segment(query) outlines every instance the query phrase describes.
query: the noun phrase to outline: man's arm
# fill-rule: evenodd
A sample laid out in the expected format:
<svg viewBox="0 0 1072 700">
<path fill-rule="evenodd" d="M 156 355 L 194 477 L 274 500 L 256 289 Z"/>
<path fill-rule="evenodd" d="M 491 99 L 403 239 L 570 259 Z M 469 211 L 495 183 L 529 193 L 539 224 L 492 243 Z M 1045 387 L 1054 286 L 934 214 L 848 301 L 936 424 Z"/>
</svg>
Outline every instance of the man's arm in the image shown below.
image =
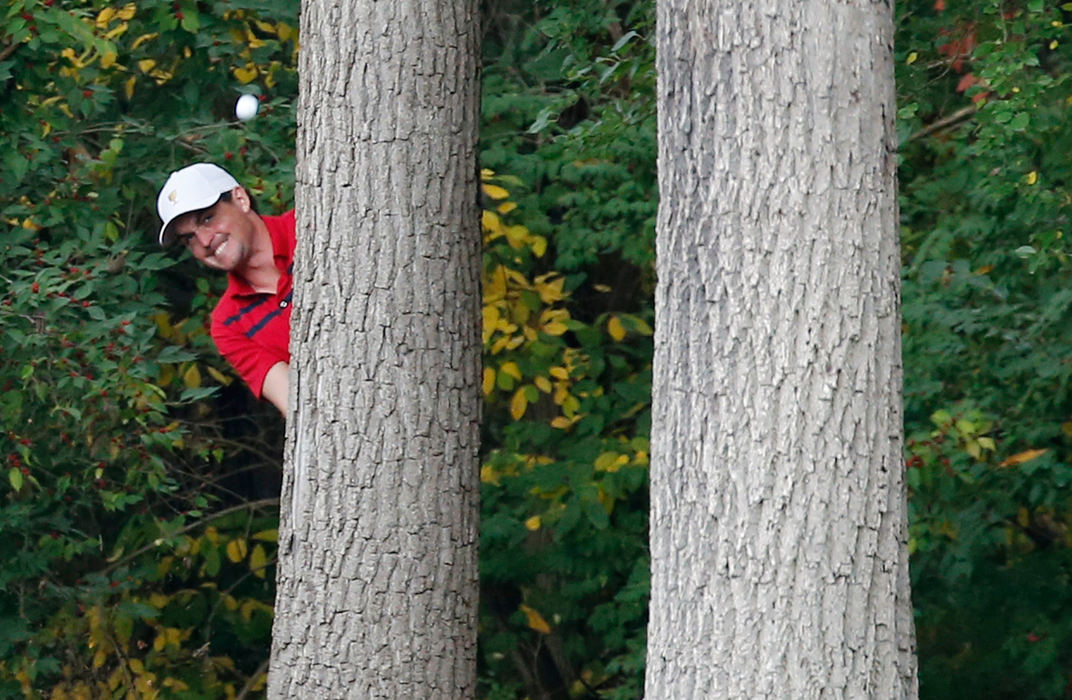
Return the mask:
<svg viewBox="0 0 1072 700">
<path fill-rule="evenodd" d="M 263 397 L 267 399 L 286 417 L 287 413 L 287 405 L 289 390 L 289 365 L 284 362 L 276 362 L 269 370 L 265 376 L 261 392 Z"/>
</svg>

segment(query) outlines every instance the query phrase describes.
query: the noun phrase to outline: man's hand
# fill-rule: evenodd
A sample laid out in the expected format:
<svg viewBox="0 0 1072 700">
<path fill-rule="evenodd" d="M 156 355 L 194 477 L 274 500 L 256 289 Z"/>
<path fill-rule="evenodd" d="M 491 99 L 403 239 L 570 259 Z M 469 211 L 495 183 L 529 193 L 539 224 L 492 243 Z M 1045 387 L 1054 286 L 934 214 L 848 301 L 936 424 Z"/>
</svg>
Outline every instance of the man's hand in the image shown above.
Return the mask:
<svg viewBox="0 0 1072 700">
<path fill-rule="evenodd" d="M 275 405 L 285 418 L 287 414 L 287 405 L 289 390 L 289 365 L 284 362 L 278 362 L 270 368 L 265 377 L 262 387 L 262 396 Z"/>
</svg>

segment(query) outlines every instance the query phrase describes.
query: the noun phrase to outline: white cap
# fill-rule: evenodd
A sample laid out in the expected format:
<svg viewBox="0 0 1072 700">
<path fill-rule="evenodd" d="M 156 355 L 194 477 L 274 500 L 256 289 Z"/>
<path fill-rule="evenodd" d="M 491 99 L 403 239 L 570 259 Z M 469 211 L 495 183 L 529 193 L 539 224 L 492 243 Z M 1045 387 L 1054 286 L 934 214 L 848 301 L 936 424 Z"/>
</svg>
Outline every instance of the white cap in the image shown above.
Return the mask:
<svg viewBox="0 0 1072 700">
<path fill-rule="evenodd" d="M 159 243 L 163 246 L 169 245 L 173 239 L 173 235 L 168 229 L 169 224 L 176 218 L 184 214 L 209 207 L 216 203 L 222 194 L 240 185 L 228 172 L 216 165 L 208 163 L 197 163 L 172 173 L 158 195 L 158 213 L 163 223 L 159 235 Z"/>
</svg>

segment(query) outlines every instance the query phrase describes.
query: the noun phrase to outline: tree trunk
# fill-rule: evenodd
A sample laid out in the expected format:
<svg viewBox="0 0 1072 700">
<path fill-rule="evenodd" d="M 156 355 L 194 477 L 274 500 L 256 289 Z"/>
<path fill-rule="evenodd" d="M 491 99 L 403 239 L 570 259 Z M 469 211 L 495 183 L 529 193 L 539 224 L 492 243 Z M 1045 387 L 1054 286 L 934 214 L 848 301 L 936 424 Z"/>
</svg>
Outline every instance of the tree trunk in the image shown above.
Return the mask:
<svg viewBox="0 0 1072 700">
<path fill-rule="evenodd" d="M 914 697 L 917 693 L 908 565 L 902 446 L 899 273 L 891 6 L 883 1 L 659 0 L 658 23 L 660 212 L 658 218 L 651 517 L 652 581 L 646 695 L 650 699 L 709 698 Z"/>
<path fill-rule="evenodd" d="M 269 688 L 271 698 L 466 698 L 475 694 L 480 378 L 479 286 L 480 246 L 476 144 L 479 110 L 479 36 L 476 2 L 435 0 L 307 2 L 302 3 L 297 191 L 298 241 L 291 343 L 292 363 L 277 598 Z"/>
</svg>

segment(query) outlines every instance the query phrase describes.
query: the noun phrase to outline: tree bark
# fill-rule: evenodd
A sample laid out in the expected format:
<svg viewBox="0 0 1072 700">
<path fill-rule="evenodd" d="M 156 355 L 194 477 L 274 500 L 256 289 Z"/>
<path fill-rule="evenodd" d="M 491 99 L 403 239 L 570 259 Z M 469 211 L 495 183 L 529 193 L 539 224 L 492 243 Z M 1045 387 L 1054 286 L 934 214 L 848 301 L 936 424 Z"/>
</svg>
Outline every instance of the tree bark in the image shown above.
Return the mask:
<svg viewBox="0 0 1072 700">
<path fill-rule="evenodd" d="M 900 296 L 891 6 L 867 0 L 658 0 L 659 208 L 651 479 L 652 590 L 646 684 L 646 698 L 915 698 L 914 632 L 909 585 L 901 403 Z"/>
<path fill-rule="evenodd" d="M 302 4 L 297 186 L 298 242 L 291 341 L 292 361 L 276 611 L 268 695 L 273 698 L 466 698 L 475 694 L 480 380 L 479 278 L 480 240 L 476 146 L 479 111 L 479 32 L 476 2 L 438 0 L 308 0 Z"/>
</svg>

